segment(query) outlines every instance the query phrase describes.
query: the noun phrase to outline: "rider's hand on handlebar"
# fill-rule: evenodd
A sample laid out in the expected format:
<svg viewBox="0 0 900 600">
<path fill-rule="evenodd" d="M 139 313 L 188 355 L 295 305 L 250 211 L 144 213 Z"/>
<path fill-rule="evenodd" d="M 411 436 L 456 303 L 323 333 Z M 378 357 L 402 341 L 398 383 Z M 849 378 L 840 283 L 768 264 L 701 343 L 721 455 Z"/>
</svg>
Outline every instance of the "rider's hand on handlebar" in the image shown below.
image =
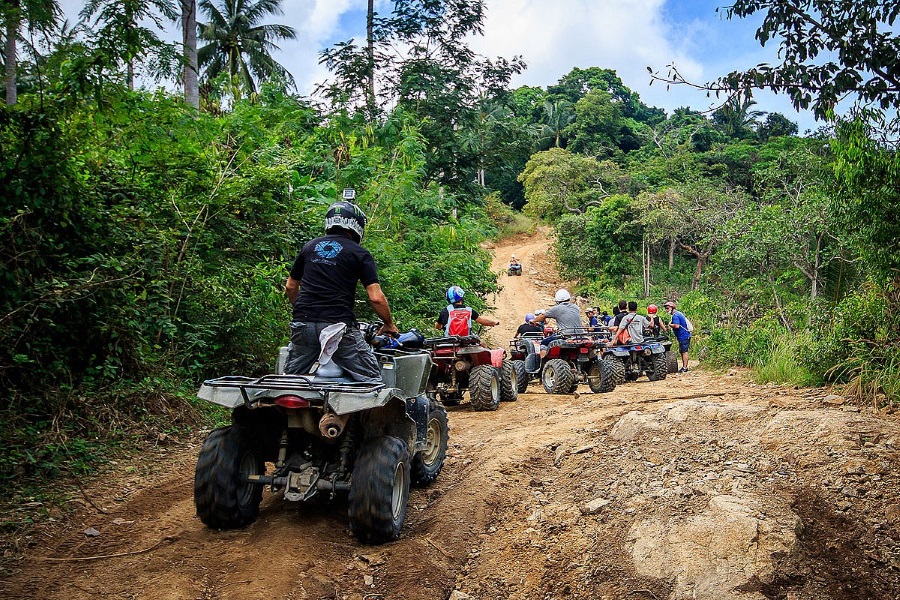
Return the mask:
<svg viewBox="0 0 900 600">
<path fill-rule="evenodd" d="M 381 326 L 378 331 L 378 335 L 386 334 L 390 336 L 395 338 L 399 337 L 400 333 L 394 322 L 389 325 L 385 324 Z"/>
</svg>

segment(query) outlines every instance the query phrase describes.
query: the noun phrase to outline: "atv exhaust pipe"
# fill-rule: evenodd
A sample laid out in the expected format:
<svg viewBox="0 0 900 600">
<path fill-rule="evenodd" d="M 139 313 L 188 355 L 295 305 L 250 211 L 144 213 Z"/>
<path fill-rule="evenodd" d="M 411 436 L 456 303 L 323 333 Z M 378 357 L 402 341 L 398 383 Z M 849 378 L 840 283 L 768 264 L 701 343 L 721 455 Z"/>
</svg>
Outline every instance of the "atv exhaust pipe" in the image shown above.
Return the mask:
<svg viewBox="0 0 900 600">
<path fill-rule="evenodd" d="M 346 425 L 349 415 L 344 415 L 340 416 L 333 413 L 326 413 L 321 419 L 319 423 L 319 430 L 322 436 L 328 439 L 335 439 L 341 435 Z"/>
</svg>

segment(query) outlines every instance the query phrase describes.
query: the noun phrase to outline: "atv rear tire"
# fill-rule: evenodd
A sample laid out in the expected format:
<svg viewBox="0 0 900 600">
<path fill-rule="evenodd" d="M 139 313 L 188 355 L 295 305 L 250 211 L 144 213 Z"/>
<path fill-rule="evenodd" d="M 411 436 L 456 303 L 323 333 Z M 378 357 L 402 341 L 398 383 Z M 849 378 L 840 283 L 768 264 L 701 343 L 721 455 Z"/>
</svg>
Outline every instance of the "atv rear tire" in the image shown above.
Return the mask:
<svg viewBox="0 0 900 600">
<path fill-rule="evenodd" d="M 679 368 L 678 357 L 675 352 L 668 350 L 665 353 L 667 364 L 667 373 L 677 373 Z"/>
<path fill-rule="evenodd" d="M 351 530 L 362 543 L 378 544 L 396 540 L 399 536 L 406 516 L 410 487 L 410 463 L 409 452 L 404 442 L 392 436 L 380 436 L 368 440 L 360 450 L 352 471 L 348 510 Z"/>
<path fill-rule="evenodd" d="M 198 517 L 206 526 L 217 529 L 231 529 L 246 526 L 258 518 L 263 486 L 246 482 L 247 476 L 265 474 L 265 467 L 260 452 L 243 428 L 233 425 L 213 430 L 203 443 L 195 470 L 194 491 L 194 500 Z"/>
<path fill-rule="evenodd" d="M 496 368 L 490 365 L 480 365 L 471 370 L 469 378 L 469 387 L 470 401 L 473 409 L 477 411 L 489 411 L 498 410 L 500 399 L 500 378 Z"/>
<path fill-rule="evenodd" d="M 518 396 L 518 385 L 517 380 L 518 374 L 511 360 L 505 359 L 501 362 L 500 379 L 500 400 L 507 402 L 517 401 Z"/>
<path fill-rule="evenodd" d="M 568 394 L 574 385 L 576 385 L 574 375 L 568 363 L 561 359 L 551 359 L 544 367 L 541 377 L 542 383 L 546 392 L 552 394 Z"/>
<path fill-rule="evenodd" d="M 417 486 L 424 486 L 433 482 L 441 470 L 445 459 L 449 440 L 449 429 L 447 413 L 444 407 L 432 400 L 429 404 L 429 419 L 427 427 L 427 444 L 425 448 L 414 455 L 412 461 L 412 483 Z"/>
<path fill-rule="evenodd" d="M 651 369 L 647 370 L 648 380 L 653 381 L 664 380 L 666 377 L 668 372 L 669 366 L 667 358 L 664 353 L 651 355 Z"/>
<path fill-rule="evenodd" d="M 525 361 L 521 360 L 513 360 L 512 363 L 516 373 L 516 385 L 519 393 L 526 393 L 528 386 L 530 377 L 525 366 Z"/>
</svg>

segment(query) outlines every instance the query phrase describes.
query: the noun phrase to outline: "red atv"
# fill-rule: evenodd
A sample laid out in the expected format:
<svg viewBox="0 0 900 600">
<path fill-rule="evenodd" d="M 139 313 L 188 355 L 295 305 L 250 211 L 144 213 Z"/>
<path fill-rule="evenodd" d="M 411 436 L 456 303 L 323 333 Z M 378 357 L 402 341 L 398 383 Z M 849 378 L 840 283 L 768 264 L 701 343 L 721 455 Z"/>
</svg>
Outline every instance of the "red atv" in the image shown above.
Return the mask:
<svg viewBox="0 0 900 600">
<path fill-rule="evenodd" d="M 450 336 L 425 339 L 424 346 L 431 354 L 433 365 L 428 382 L 428 392 L 447 406 L 459 405 L 464 393 L 468 389 L 472 408 L 477 411 L 497 410 L 500 401 L 515 401 L 518 397 L 517 374 L 504 349 L 490 349 L 483 345 L 479 337 L 475 335 L 462 336 Z"/>
<path fill-rule="evenodd" d="M 540 378 L 546 393 L 561 394 L 573 393 L 581 383 L 587 383 L 592 391 L 602 393 L 614 391 L 618 381 L 624 378 L 624 368 L 621 362 L 613 357 L 606 358 L 602 355 L 609 345 L 609 332 L 596 332 L 588 328 L 580 328 L 574 331 L 562 334 L 549 343 L 546 356 L 541 360 L 534 337 L 523 337 L 510 343 L 515 345 L 513 352 L 514 368 L 520 375 L 523 370 L 528 378 Z"/>
</svg>

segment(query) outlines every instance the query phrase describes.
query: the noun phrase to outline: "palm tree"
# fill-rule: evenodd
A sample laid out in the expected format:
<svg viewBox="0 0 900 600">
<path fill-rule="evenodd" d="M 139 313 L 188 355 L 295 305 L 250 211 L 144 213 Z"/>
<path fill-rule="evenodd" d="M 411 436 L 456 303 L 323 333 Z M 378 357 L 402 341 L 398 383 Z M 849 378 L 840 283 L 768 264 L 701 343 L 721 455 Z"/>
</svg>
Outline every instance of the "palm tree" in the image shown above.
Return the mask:
<svg viewBox="0 0 900 600">
<path fill-rule="evenodd" d="M 540 126 L 540 144 L 542 147 L 551 141 L 551 146 L 560 148 L 564 129 L 575 120 L 575 113 L 572 103 L 564 99 L 557 99 L 551 100 L 549 99 L 544 101 L 543 108 L 543 117 Z"/>
<path fill-rule="evenodd" d="M 759 118 L 766 113 L 758 110 L 750 110 L 757 102 L 748 98 L 741 99 L 737 97 L 731 97 L 723 106 L 713 113 L 713 121 L 721 131 L 730 137 L 738 139 L 752 137 L 755 133 Z"/>
<path fill-rule="evenodd" d="M 17 103 L 17 82 L 16 78 L 17 56 L 17 45 L 21 26 L 24 22 L 32 32 L 36 30 L 46 32 L 55 27 L 62 15 L 62 11 L 59 4 L 56 0 L 0 0 L 0 22 L 5 33 L 4 56 L 5 70 L 4 75 L 6 94 L 6 103 L 11 106 Z"/>
<path fill-rule="evenodd" d="M 180 0 L 184 67 L 183 66 L 184 99 L 187 104 L 195 109 L 199 109 L 199 91 L 198 80 L 197 43 L 196 0 Z"/>
<path fill-rule="evenodd" d="M 199 7 L 209 18 L 209 22 L 199 24 L 199 37 L 208 43 L 198 50 L 198 64 L 205 68 L 204 77 L 207 81 L 225 73 L 239 81 L 242 87 L 252 92 L 256 92 L 256 82 L 280 77 L 289 88 L 294 86 L 293 76 L 271 56 L 271 51 L 279 49 L 275 40 L 296 39 L 296 32 L 291 26 L 272 24 L 261 24 L 262 19 L 271 14 L 283 14 L 280 0 L 200 0 Z"/>
</svg>

